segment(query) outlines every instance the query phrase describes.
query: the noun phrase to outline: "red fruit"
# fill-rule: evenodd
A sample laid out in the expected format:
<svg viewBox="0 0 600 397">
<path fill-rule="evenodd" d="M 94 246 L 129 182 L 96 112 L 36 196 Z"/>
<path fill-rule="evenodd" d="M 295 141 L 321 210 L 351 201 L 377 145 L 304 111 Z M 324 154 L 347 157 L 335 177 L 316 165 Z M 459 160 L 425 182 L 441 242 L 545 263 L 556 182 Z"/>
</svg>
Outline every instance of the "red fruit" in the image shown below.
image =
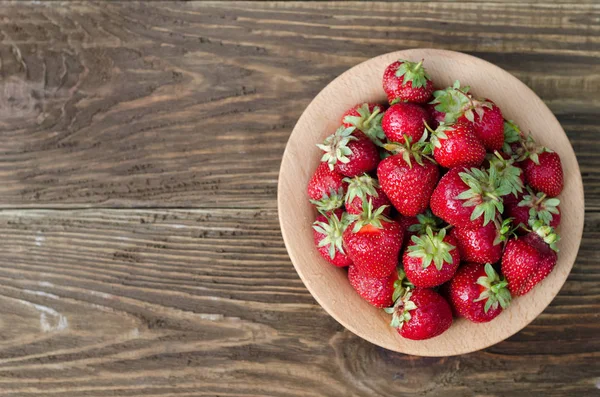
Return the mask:
<svg viewBox="0 0 600 397">
<path fill-rule="evenodd" d="M 404 216 L 414 216 L 424 211 L 429 205 L 429 201 L 432 193 L 439 178 L 439 169 L 434 163 L 425 158 L 421 158 L 415 153 L 411 154 L 406 152 L 405 153 L 393 155 L 381 161 L 377 170 L 377 175 L 379 180 L 380 186 L 396 209 Z M 411 155 L 415 160 L 411 160 Z"/>
<path fill-rule="evenodd" d="M 558 154 L 554 152 L 542 152 L 537 155 L 537 162 L 534 161 L 536 157 L 526 159 L 523 163 L 523 168 L 527 184 L 537 191 L 544 193 L 548 196 L 555 197 L 559 195 L 563 188 L 563 172 L 560 158 Z"/>
<path fill-rule="evenodd" d="M 450 126 L 445 126 L 439 127 L 432 133 L 431 142 L 433 146 L 433 154 L 436 161 L 442 166 L 446 168 L 461 167 L 479 167 L 485 158 L 486 154 L 485 148 L 480 141 L 476 138 L 472 125 L 468 123 L 459 122 Z"/>
<path fill-rule="evenodd" d="M 327 261 L 337 267 L 344 267 L 349 266 L 352 262 L 343 249 L 342 234 L 347 226 L 347 222 L 341 209 L 339 209 L 327 215 L 319 214 L 313 224 L 313 229 L 314 241 L 318 251 Z"/>
<path fill-rule="evenodd" d="M 390 103 L 403 102 L 426 103 L 429 101 L 433 92 L 433 84 L 422 65 L 423 61 L 416 63 L 400 60 L 389 65 L 384 72 L 383 81 L 383 88 L 387 96 Z"/>
<path fill-rule="evenodd" d="M 367 203 L 365 212 L 358 215 L 358 219 L 349 226 L 343 234 L 343 240 L 345 249 L 358 271 L 371 278 L 380 278 L 388 276 L 393 272 L 397 265 L 400 246 L 403 239 L 403 232 L 398 224 L 382 215 L 384 208 L 383 206 L 373 212 L 371 203 Z"/>
<path fill-rule="evenodd" d="M 338 172 L 346 176 L 352 177 L 358 175 L 374 170 L 376 168 L 380 158 L 378 150 L 374 143 L 364 134 L 353 127 L 346 128 L 342 126 L 336 132 L 325 139 L 324 143 L 317 146 L 325 152 L 321 160 L 328 163 L 330 169 Z"/>
<path fill-rule="evenodd" d="M 517 225 L 521 223 L 526 227 L 530 225 L 530 222 L 541 220 L 544 224 L 555 228 L 559 226 L 561 218 L 560 213 L 560 200 L 556 198 L 548 198 L 542 192 L 535 194 L 528 188 L 528 194 L 518 196 L 518 198 L 513 198 L 513 196 L 506 196 L 509 198 L 504 200 L 506 216 L 513 218 L 513 224 Z"/>
<path fill-rule="evenodd" d="M 509 304 L 511 300 L 511 296 L 509 292 L 506 288 L 507 284 L 506 280 L 501 280 L 493 267 L 489 264 L 466 263 L 459 269 L 454 277 L 450 282 L 448 288 L 448 294 L 449 300 L 455 312 L 459 315 L 477 323 L 486 322 L 490 321 L 499 315 Z"/>
<path fill-rule="evenodd" d="M 423 135 L 425 128 L 425 122 L 429 122 L 429 115 L 423 108 L 418 105 L 411 103 L 398 103 L 390 107 L 386 112 L 382 120 L 381 125 L 384 132 L 389 141 L 401 143 L 405 143 L 405 135 L 411 138 L 411 142 L 417 142 Z"/>
<path fill-rule="evenodd" d="M 386 138 L 381 126 L 381 122 L 384 114 L 385 108 L 383 105 L 371 103 L 364 103 L 355 106 L 347 111 L 342 118 L 342 122 L 345 127 L 355 127 L 356 129 L 361 131 L 366 135 L 376 144 L 380 146 L 382 145 L 382 140 Z"/>
<path fill-rule="evenodd" d="M 350 284 L 361 297 L 372 305 L 379 308 L 383 308 L 392 306 L 394 302 L 405 290 L 407 286 L 413 286 L 408 283 L 402 270 L 393 273 L 386 277 L 380 278 L 372 278 L 360 273 L 354 265 L 351 265 L 348 270 L 348 276 Z"/>
<path fill-rule="evenodd" d="M 436 105 L 434 104 L 427 104 L 423 106 L 428 113 L 429 115 L 429 120 L 430 126 L 434 129 L 436 129 L 439 125 L 445 121 L 445 116 L 447 115 L 443 112 L 439 111 L 435 109 Z"/>
<path fill-rule="evenodd" d="M 407 249 L 404 253 L 403 258 L 404 270 L 409 281 L 417 287 L 423 287 L 427 288 L 441 285 L 452 278 L 458 267 L 461 259 L 458 249 L 456 249 L 457 242 L 455 238 L 446 234 L 445 228 L 441 230 L 435 235 L 429 227 L 426 234 L 412 237 Z"/>
<path fill-rule="evenodd" d="M 477 169 L 453 168 L 441 178 L 431 197 L 430 204 L 432 213 L 456 227 L 471 228 L 477 228 L 489 223 L 502 208 L 500 182 L 490 177 L 487 172 Z M 468 185 L 465 181 L 469 182 L 472 186 Z"/>
<path fill-rule="evenodd" d="M 491 152 L 502 149 L 504 142 L 504 119 L 501 111 L 499 107 L 489 100 L 482 101 L 472 100 L 473 106 L 470 112 L 468 109 L 464 116 L 460 117 L 458 121 L 472 122 L 476 136 L 483 144 L 487 150 Z"/>
<path fill-rule="evenodd" d="M 337 172 L 330 169 L 327 163 L 320 163 L 310 180 L 307 187 L 308 195 L 311 200 L 318 201 L 328 197 L 332 194 L 341 194 L 341 197 L 345 195 L 347 187 L 347 183 L 343 181 L 344 176 Z"/>
<path fill-rule="evenodd" d="M 529 207 L 519 206 L 519 204 L 523 198 L 523 194 L 519 194 L 515 199 L 513 195 L 509 195 L 504 198 L 504 205 L 505 209 L 504 213 L 505 217 L 509 218 L 513 218 L 512 222 L 515 227 L 521 224 L 526 227 L 528 227 L 529 219 Z"/>
<path fill-rule="evenodd" d="M 457 245 L 460 253 L 461 260 L 469 262 L 474 262 L 480 264 L 491 263 L 495 263 L 499 261 L 502 255 L 502 245 L 500 239 L 500 235 L 494 223 L 490 222 L 486 226 L 471 229 L 456 227 L 451 230 L 450 235 L 454 237 L 457 241 Z"/>
<path fill-rule="evenodd" d="M 449 304 L 441 295 L 430 289 L 418 289 L 408 291 L 402 298 L 397 300 L 393 308 L 386 308 L 385 312 L 393 314 L 391 325 L 396 328 L 399 334 L 405 338 L 415 340 L 419 340 L 428 339 L 439 335 L 446 331 L 452 324 L 452 312 Z"/>
<path fill-rule="evenodd" d="M 503 274 L 508 282 L 508 288 L 513 296 L 520 296 L 525 294 L 531 290 L 534 286 L 545 278 L 553 269 L 557 260 L 557 254 L 551 247 L 558 237 L 546 226 L 546 233 L 539 233 L 532 232 L 522 237 L 508 241 L 503 254 L 501 270 Z M 547 242 L 551 242 L 550 246 Z"/>
<path fill-rule="evenodd" d="M 366 174 L 352 178 L 345 178 L 344 181 L 348 182 L 348 187 L 345 202 L 347 212 L 351 214 L 361 214 L 367 201 L 371 201 L 374 209 L 377 209 L 382 206 L 387 206 L 383 212 L 384 215 L 389 215 L 391 208 L 391 204 L 387 197 L 379 186 L 376 179 L 372 178 L 367 174 Z"/>
</svg>

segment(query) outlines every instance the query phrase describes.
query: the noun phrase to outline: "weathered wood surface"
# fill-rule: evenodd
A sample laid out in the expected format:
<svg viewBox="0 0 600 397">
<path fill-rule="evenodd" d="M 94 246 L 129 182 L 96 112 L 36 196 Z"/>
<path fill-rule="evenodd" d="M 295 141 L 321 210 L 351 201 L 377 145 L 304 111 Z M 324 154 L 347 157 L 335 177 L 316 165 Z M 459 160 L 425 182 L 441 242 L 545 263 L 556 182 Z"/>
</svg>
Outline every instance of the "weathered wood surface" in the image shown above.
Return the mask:
<svg viewBox="0 0 600 397">
<path fill-rule="evenodd" d="M 423 3 L 403 4 L 307 3 L 20 3 L 0 3 L 0 262 L 0 396 L 161 396 L 247 396 L 534 395 L 597 395 L 600 384 L 600 253 L 600 162 L 599 125 L 600 101 L 600 6 L 592 4 L 559 4 Z M 565 286 L 549 308 L 526 329 L 506 341 L 479 353 L 442 359 L 420 358 L 392 353 L 356 338 L 330 318 L 306 291 L 290 263 L 280 237 L 275 204 L 279 160 L 293 124 L 314 95 L 340 72 L 372 56 L 408 47 L 438 47 L 468 52 L 493 62 L 519 77 L 540 95 L 561 121 L 578 155 L 586 190 L 586 225 L 580 255 Z"/>
</svg>

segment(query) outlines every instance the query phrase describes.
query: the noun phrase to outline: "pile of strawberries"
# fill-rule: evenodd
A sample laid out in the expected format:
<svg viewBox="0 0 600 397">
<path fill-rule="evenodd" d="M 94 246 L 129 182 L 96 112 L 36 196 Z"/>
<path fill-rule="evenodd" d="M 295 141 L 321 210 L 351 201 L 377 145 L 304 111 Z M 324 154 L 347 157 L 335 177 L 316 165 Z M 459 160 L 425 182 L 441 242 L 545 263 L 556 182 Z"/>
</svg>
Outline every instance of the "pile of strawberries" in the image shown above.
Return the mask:
<svg viewBox="0 0 600 397">
<path fill-rule="evenodd" d="M 477 98 L 457 81 L 453 86 L 434 91 L 434 84 L 421 63 L 400 60 L 388 66 L 382 79 L 390 106 L 364 102 L 343 114 L 340 127 L 317 146 L 323 151 L 321 162 L 308 185 L 308 197 L 319 213 L 313 225 L 315 243 L 320 254 L 335 267 L 348 267 L 349 283 L 363 299 L 392 315 L 391 325 L 405 338 L 418 340 L 438 336 L 450 327 L 455 315 L 475 322 L 489 322 L 509 306 L 512 297 L 526 294 L 552 271 L 557 261 L 556 232 L 560 219 L 558 196 L 563 187 L 563 172 L 558 154 L 537 144 L 530 135 L 523 134 L 515 123 L 504 119 L 500 108 L 490 100 Z"/>
</svg>

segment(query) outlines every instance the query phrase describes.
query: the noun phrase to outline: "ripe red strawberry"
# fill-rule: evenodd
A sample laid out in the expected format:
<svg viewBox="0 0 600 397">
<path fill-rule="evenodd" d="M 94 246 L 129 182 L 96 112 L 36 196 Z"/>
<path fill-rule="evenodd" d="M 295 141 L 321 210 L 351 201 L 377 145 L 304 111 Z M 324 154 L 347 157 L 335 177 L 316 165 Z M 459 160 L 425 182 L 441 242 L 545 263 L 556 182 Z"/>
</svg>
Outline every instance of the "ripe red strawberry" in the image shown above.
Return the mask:
<svg viewBox="0 0 600 397">
<path fill-rule="evenodd" d="M 382 120 L 381 125 L 384 132 L 389 141 L 401 143 L 405 143 L 405 136 L 411 137 L 412 142 L 417 142 L 423 135 L 425 128 L 425 122 L 429 122 L 429 116 L 425 109 L 416 104 L 410 103 L 398 103 L 390 107 L 386 112 Z"/>
<path fill-rule="evenodd" d="M 537 155 L 537 162 L 531 157 L 527 159 L 523 162 L 523 168 L 527 184 L 535 190 L 543 193 L 551 197 L 555 197 L 559 195 L 563 188 L 563 174 L 561 161 L 559 155 L 554 152 L 544 152 Z"/>
<path fill-rule="evenodd" d="M 452 278 L 458 267 L 461 259 L 459 252 L 456 248 L 457 242 L 455 238 L 446 234 L 446 230 L 442 229 L 435 235 L 430 228 L 428 228 L 425 234 L 418 236 L 413 236 L 403 256 L 403 264 L 408 280 L 413 283 L 416 287 L 423 287 L 427 288 L 441 285 Z"/>
<path fill-rule="evenodd" d="M 555 242 L 559 239 L 550 226 L 543 226 L 539 220 L 537 224 L 533 225 L 535 232 L 531 232 L 524 236 L 508 241 L 503 254 L 501 270 L 508 283 L 508 288 L 513 296 L 520 296 L 525 294 L 531 290 L 534 286 L 545 278 L 553 269 L 557 260 Z"/>
<path fill-rule="evenodd" d="M 337 267 L 344 267 L 349 266 L 352 262 L 343 249 L 342 240 L 342 235 L 345 229 L 348 225 L 347 220 L 340 208 L 326 216 L 322 214 L 318 215 L 313 225 L 313 229 L 314 241 L 319 253 L 330 263 Z"/>
<path fill-rule="evenodd" d="M 450 303 L 457 314 L 470 320 L 477 323 L 488 322 L 495 318 L 510 304 L 511 298 L 510 293 L 506 287 L 508 282 L 501 280 L 491 264 L 466 263 L 459 268 L 456 274 L 449 284 L 448 289 L 448 295 Z"/>
<path fill-rule="evenodd" d="M 495 263 L 499 261 L 502 255 L 502 248 L 500 232 L 494 222 L 490 222 L 485 226 L 478 228 L 466 228 L 456 227 L 451 230 L 450 235 L 457 239 L 457 244 L 461 259 L 468 262 L 473 262 L 481 264 L 490 263 Z"/>
<path fill-rule="evenodd" d="M 504 121 L 502 113 L 499 107 L 489 100 L 478 101 L 473 99 L 470 107 L 459 120 L 472 122 L 476 136 L 483 144 L 488 151 L 492 152 L 496 150 L 501 150 L 504 144 Z"/>
<path fill-rule="evenodd" d="M 559 155 L 551 150 L 536 143 L 531 135 L 525 137 L 518 135 L 519 139 L 518 143 L 514 143 L 510 145 L 509 153 L 521 163 L 516 163 L 522 168 L 524 172 L 526 183 L 535 190 L 544 193 L 550 197 L 555 197 L 559 195 L 563 188 L 564 179 L 561 161 Z M 519 128 L 512 122 L 508 127 L 508 131 Z"/>
<path fill-rule="evenodd" d="M 435 104 L 428 104 L 424 105 L 425 110 L 427 111 L 429 115 L 430 125 L 433 129 L 437 128 L 441 123 L 445 122 L 445 113 L 437 110 Z"/>
<path fill-rule="evenodd" d="M 470 87 L 460 87 L 460 83 L 457 79 L 452 87 L 436 91 L 433 94 L 435 99 L 431 103 L 435 105 L 435 110 L 445 114 L 444 118 L 446 123 L 452 123 L 458 120 L 468 123 L 472 123 L 475 135 L 489 152 L 502 149 L 504 142 L 504 121 L 500 110 L 492 101 L 474 99 L 468 92 Z"/>
<path fill-rule="evenodd" d="M 380 146 L 382 145 L 382 141 L 385 137 L 381 124 L 385 109 L 383 105 L 372 103 L 364 103 L 355 106 L 347 111 L 342 118 L 342 122 L 345 127 L 355 127 L 356 129 L 361 131 L 373 141 L 376 145 Z"/>
<path fill-rule="evenodd" d="M 519 206 L 519 204 L 523 199 L 523 194 L 519 194 L 516 198 L 512 195 L 506 196 L 503 201 L 505 210 L 504 211 L 504 216 L 511 219 L 512 223 L 515 227 L 521 225 L 524 227 L 528 227 L 529 221 L 529 207 Z M 518 230 L 520 234 L 524 229 L 520 228 Z"/>
<path fill-rule="evenodd" d="M 471 123 L 458 122 L 450 126 L 442 125 L 432 132 L 431 141 L 433 148 L 433 154 L 436 161 L 442 166 L 446 168 L 463 167 L 478 167 L 482 164 L 486 154 L 485 148 L 482 144 L 476 137 Z"/>
<path fill-rule="evenodd" d="M 383 308 L 392 306 L 395 300 L 402 295 L 407 286 L 413 287 L 406 279 L 402 270 L 400 269 L 386 277 L 380 278 L 372 278 L 360 273 L 354 265 L 351 265 L 348 270 L 348 278 L 351 285 L 354 289 L 361 297 L 372 305 L 379 308 Z"/>
<path fill-rule="evenodd" d="M 476 228 L 486 225 L 495 218 L 496 213 L 503 213 L 503 206 L 501 197 L 509 192 L 509 187 L 503 185 L 498 178 L 496 169 L 492 167 L 489 172 L 473 168 L 469 170 L 462 168 L 453 168 L 441 178 L 431 197 L 430 206 L 434 214 L 454 226 L 466 228 Z"/>
<path fill-rule="evenodd" d="M 403 60 L 399 60 L 389 65 L 384 72 L 383 81 L 383 88 L 387 96 L 390 103 L 403 102 L 426 103 L 429 101 L 433 92 L 433 83 L 423 67 L 423 61 L 416 63 Z"/>
<path fill-rule="evenodd" d="M 439 178 L 439 168 L 430 160 L 421 156 L 419 152 L 408 142 L 402 153 L 393 155 L 381 161 L 377 170 L 377 174 L 381 188 L 397 210 L 404 216 L 414 216 L 424 211 L 429 205 L 429 201 L 432 193 Z"/>
<path fill-rule="evenodd" d="M 377 180 L 366 174 L 363 175 L 352 178 L 345 178 L 344 181 L 348 183 L 348 187 L 345 202 L 347 212 L 351 214 L 358 214 L 362 213 L 366 201 L 371 201 L 374 210 L 382 206 L 387 206 L 383 212 L 384 215 L 389 216 L 391 209 L 391 204 L 387 197 L 380 188 Z"/>
<path fill-rule="evenodd" d="M 398 333 L 405 338 L 415 340 L 420 340 L 432 338 L 441 334 L 447 330 L 452 324 L 452 312 L 449 304 L 441 295 L 430 289 L 425 289 L 417 288 L 413 290 L 409 289 L 405 295 L 396 301 L 394 307 L 384 309 L 387 313 L 392 314 L 391 326 L 397 329 Z"/>
<path fill-rule="evenodd" d="M 343 181 L 344 176 L 337 172 L 330 169 L 327 163 L 320 163 L 308 184 L 307 189 L 309 199 L 316 202 L 325 199 L 326 202 L 333 196 L 337 195 L 342 197 L 345 195 L 347 187 L 347 183 Z M 343 201 L 339 203 L 338 209 L 343 203 Z"/>
<path fill-rule="evenodd" d="M 352 177 L 358 175 L 374 170 L 379 162 L 379 153 L 374 143 L 363 133 L 357 130 L 353 127 L 346 128 L 342 126 L 333 134 L 326 138 L 323 144 L 316 145 L 325 152 L 321 160 L 328 163 L 330 169 L 338 172 L 346 176 Z"/>
<path fill-rule="evenodd" d="M 371 278 L 380 278 L 388 276 L 393 272 L 397 265 L 400 246 L 403 239 L 403 233 L 399 225 L 382 214 L 386 207 L 381 207 L 373 212 L 372 205 L 369 201 L 365 206 L 364 210 L 356 219 L 346 230 L 343 234 L 343 240 L 345 249 L 358 271 Z"/>
</svg>

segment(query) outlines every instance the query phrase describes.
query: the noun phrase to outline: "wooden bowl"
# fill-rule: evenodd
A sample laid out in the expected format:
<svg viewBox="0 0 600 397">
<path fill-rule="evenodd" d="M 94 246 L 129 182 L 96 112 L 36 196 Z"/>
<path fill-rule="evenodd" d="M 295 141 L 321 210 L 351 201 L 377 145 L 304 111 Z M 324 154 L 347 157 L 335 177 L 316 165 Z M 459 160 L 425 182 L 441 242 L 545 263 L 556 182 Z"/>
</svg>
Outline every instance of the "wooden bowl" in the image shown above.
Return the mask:
<svg viewBox="0 0 600 397">
<path fill-rule="evenodd" d="M 584 218 L 584 199 L 582 181 L 576 157 L 567 137 L 555 117 L 536 94 L 519 80 L 499 67 L 478 58 L 458 52 L 432 49 L 414 49 L 385 54 L 357 65 L 334 80 L 317 95 L 301 116 L 290 137 L 283 156 L 279 179 L 278 194 L 279 217 L 283 236 L 290 257 L 299 275 L 312 295 L 329 314 L 353 333 L 379 346 L 402 353 L 424 356 L 448 356 L 471 352 L 482 349 L 506 339 L 526 326 L 544 310 L 562 287 L 574 263 L 581 240 Z M 382 86 L 383 69 L 397 59 L 422 60 L 437 87 L 450 86 L 457 78 L 464 85 L 468 85 L 477 96 L 492 99 L 501 109 L 506 119 L 514 120 L 525 132 L 531 131 L 538 142 L 557 151 L 562 160 L 565 184 L 561 196 L 561 219 L 558 263 L 551 274 L 526 295 L 514 299 L 511 306 L 490 323 L 475 324 L 463 319 L 456 319 L 450 329 L 438 337 L 423 341 L 413 341 L 402 338 L 389 324 L 391 316 L 363 301 L 348 283 L 346 270 L 334 267 L 321 258 L 314 246 L 311 225 L 317 214 L 308 201 L 306 186 L 319 163 L 321 151 L 315 146 L 340 125 L 343 113 L 354 105 L 366 102 L 385 103 L 386 99 Z"/>
</svg>

